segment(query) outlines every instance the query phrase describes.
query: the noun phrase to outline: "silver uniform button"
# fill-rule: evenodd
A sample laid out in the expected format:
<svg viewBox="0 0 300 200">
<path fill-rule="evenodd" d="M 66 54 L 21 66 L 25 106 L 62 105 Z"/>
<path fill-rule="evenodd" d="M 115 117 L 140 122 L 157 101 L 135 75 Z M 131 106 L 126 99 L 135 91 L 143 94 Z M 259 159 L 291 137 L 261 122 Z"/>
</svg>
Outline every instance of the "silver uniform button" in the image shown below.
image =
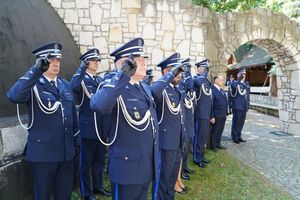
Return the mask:
<svg viewBox="0 0 300 200">
<path fill-rule="evenodd" d="M 125 160 L 128 160 L 128 157 L 126 155 Z"/>
</svg>

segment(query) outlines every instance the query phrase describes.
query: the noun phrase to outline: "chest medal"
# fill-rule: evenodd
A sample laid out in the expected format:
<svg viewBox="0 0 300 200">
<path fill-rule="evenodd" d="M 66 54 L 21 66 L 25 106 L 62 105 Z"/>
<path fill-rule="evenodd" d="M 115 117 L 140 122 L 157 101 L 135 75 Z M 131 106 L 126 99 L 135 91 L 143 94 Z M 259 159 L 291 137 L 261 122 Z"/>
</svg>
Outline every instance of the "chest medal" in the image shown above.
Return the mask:
<svg viewBox="0 0 300 200">
<path fill-rule="evenodd" d="M 137 110 L 136 112 L 135 110 L 134 115 L 136 119 L 140 119 L 140 114 Z"/>
</svg>

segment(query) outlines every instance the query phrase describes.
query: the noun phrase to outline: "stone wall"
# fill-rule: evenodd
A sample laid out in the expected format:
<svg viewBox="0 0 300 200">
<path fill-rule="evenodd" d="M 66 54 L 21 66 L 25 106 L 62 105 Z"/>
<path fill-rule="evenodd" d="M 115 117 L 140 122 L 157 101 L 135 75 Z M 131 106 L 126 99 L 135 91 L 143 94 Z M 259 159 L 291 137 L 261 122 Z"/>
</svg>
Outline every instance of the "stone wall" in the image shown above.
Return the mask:
<svg viewBox="0 0 300 200">
<path fill-rule="evenodd" d="M 152 69 L 158 62 L 175 51 L 180 52 L 183 58 L 190 57 L 193 63 L 208 57 L 211 61 L 211 76 L 219 73 L 224 74 L 226 70 L 227 60 L 232 53 L 240 46 L 245 43 L 251 43 L 262 47 L 272 56 L 280 70 L 277 80 L 278 84 L 279 115 L 282 120 L 282 130 L 297 134 L 300 127 L 300 50 L 300 31 L 296 24 L 283 14 L 276 13 L 262 9 L 257 9 L 241 13 L 233 13 L 217 14 L 205 8 L 193 5 L 189 0 L 88 0 L 47 0 L 51 5 L 71 32 L 82 53 L 90 47 L 96 47 L 100 49 L 103 61 L 100 71 L 108 70 L 112 64 L 112 60 L 108 56 L 112 50 L 134 37 L 143 37 L 145 41 L 145 50 L 150 56 L 148 63 Z M 158 70 L 155 75 L 160 75 Z"/>
</svg>

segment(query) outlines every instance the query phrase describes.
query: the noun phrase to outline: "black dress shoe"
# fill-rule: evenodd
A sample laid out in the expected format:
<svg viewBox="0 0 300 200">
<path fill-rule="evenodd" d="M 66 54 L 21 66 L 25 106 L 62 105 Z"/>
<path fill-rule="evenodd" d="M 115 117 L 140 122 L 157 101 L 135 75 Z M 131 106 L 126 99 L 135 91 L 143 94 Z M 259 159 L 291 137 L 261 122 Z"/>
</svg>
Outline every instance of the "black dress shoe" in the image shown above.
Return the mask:
<svg viewBox="0 0 300 200">
<path fill-rule="evenodd" d="M 182 173 L 181 178 L 186 180 L 190 180 L 190 176 L 188 174 L 184 173 Z"/>
<path fill-rule="evenodd" d="M 196 164 L 201 168 L 205 168 L 207 166 L 205 164 L 200 162 L 201 163 Z"/>
<path fill-rule="evenodd" d="M 234 143 L 239 144 L 240 143 L 239 140 L 233 140 Z"/>
<path fill-rule="evenodd" d="M 96 194 L 101 194 L 101 195 L 109 197 L 112 196 L 111 192 L 106 190 L 103 188 L 99 189 L 101 190 L 93 189 L 93 193 Z"/>
<path fill-rule="evenodd" d="M 87 196 L 89 197 L 84 197 L 84 200 L 96 200 L 95 196 Z"/>
<path fill-rule="evenodd" d="M 222 145 L 220 145 L 216 147 L 219 149 L 226 149 L 228 148 Z"/>
<path fill-rule="evenodd" d="M 187 168 L 183 170 L 184 172 L 190 174 L 194 174 L 195 172 L 193 169 Z"/>
<path fill-rule="evenodd" d="M 186 194 L 188 192 L 183 190 L 181 191 L 173 190 L 177 193 L 180 194 Z"/>
<path fill-rule="evenodd" d="M 212 148 L 211 151 L 216 152 L 217 152 L 217 148 Z"/>
<path fill-rule="evenodd" d="M 208 159 L 203 158 L 202 162 L 206 164 L 208 164 L 212 161 L 206 160 Z"/>
<path fill-rule="evenodd" d="M 181 189 L 186 192 L 189 190 L 186 186 Z"/>
<path fill-rule="evenodd" d="M 237 140 L 240 142 L 246 142 L 246 140 L 244 140 L 241 138 Z"/>
</svg>

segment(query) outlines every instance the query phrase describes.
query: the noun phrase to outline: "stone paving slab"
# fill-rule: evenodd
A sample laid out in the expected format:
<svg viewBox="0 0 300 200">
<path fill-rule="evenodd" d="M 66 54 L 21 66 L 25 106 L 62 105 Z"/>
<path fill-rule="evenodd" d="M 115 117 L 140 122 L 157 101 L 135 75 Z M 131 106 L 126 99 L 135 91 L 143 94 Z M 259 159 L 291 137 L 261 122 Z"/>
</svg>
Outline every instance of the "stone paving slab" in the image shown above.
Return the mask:
<svg viewBox="0 0 300 200">
<path fill-rule="evenodd" d="M 247 139 L 246 143 L 235 144 L 231 140 L 230 132 L 231 128 L 232 116 L 228 116 L 222 140 L 222 144 L 228 148 L 227 150 L 236 157 L 244 162 L 264 176 L 273 183 L 274 183 L 292 195 L 296 199 L 300 199 L 300 135 L 286 135 L 280 136 L 270 133 L 273 131 L 280 131 L 280 120 L 275 117 L 266 115 L 253 110 L 250 110 L 247 115 L 245 125 L 242 134 L 243 139 Z"/>
</svg>

